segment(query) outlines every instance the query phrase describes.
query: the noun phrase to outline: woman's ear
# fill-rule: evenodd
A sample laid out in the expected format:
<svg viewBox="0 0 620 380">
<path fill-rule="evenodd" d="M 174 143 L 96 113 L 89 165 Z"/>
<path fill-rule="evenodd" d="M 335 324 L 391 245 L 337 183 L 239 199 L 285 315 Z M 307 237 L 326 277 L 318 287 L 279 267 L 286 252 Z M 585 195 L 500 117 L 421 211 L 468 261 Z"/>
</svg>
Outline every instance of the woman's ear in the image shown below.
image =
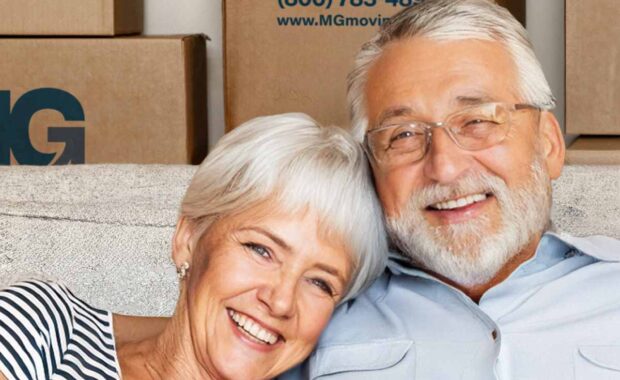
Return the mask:
<svg viewBox="0 0 620 380">
<path fill-rule="evenodd" d="M 551 111 L 542 111 L 541 113 L 540 136 L 542 140 L 542 152 L 550 178 L 555 179 L 559 177 L 564 166 L 565 150 L 565 145 L 563 135 L 559 123 Z"/>
<path fill-rule="evenodd" d="M 193 224 L 184 217 L 180 217 L 177 223 L 172 246 L 172 258 L 177 268 L 186 263 L 191 265 L 192 259 L 191 244 L 191 240 L 193 233 Z"/>
</svg>

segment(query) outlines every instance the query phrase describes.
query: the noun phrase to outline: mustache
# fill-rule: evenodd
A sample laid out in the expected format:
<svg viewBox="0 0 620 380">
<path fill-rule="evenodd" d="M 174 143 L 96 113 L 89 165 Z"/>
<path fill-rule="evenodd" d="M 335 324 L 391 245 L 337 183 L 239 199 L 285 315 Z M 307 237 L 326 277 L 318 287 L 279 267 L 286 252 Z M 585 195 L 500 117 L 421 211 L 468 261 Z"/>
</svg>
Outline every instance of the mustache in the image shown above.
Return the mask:
<svg viewBox="0 0 620 380">
<path fill-rule="evenodd" d="M 473 172 L 448 185 L 438 184 L 430 184 L 419 190 L 416 193 L 410 200 L 409 207 L 416 209 L 424 209 L 433 204 L 470 195 L 481 193 L 490 194 L 495 196 L 505 193 L 508 187 L 504 180 L 497 176 L 488 173 L 480 172 Z"/>
</svg>

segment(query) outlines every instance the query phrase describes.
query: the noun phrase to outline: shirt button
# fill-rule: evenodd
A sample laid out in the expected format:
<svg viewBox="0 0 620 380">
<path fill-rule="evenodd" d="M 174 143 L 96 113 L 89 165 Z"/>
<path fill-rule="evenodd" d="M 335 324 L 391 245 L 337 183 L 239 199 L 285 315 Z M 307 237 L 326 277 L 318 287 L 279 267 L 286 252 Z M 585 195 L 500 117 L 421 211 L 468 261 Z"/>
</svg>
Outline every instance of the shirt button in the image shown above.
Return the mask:
<svg viewBox="0 0 620 380">
<path fill-rule="evenodd" d="M 571 249 L 564 254 L 564 258 L 571 258 L 577 255 L 579 253 L 576 250 L 572 249 Z"/>
</svg>

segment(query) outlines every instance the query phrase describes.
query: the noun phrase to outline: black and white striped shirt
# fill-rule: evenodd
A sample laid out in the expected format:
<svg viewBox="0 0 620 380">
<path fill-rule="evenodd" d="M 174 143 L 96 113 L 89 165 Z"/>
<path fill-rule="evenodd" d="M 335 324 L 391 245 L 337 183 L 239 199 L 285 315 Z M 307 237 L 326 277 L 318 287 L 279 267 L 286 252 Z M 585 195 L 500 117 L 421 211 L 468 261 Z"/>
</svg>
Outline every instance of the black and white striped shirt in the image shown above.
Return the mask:
<svg viewBox="0 0 620 380">
<path fill-rule="evenodd" d="M 55 283 L 36 280 L 28 280 L 0 290 L 0 372 L 10 380 L 42 379 L 120 379 L 120 371 L 115 348 L 111 313 L 91 307 L 76 297 L 65 286 Z"/>
</svg>

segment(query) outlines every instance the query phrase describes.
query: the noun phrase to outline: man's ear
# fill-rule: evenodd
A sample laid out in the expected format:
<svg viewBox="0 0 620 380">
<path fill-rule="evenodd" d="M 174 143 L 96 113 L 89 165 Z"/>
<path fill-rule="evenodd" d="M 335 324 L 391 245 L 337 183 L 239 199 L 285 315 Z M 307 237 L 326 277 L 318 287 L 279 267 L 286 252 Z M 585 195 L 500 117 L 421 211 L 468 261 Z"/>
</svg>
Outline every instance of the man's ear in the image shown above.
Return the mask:
<svg viewBox="0 0 620 380">
<path fill-rule="evenodd" d="M 184 217 L 180 217 L 177 223 L 172 246 L 172 258 L 176 266 L 179 267 L 186 262 L 191 265 L 192 258 L 191 245 L 191 240 L 193 233 L 193 224 Z"/>
<path fill-rule="evenodd" d="M 559 177 L 564 166 L 565 150 L 565 145 L 563 135 L 559 123 L 551 111 L 542 111 L 540 117 L 540 134 L 539 136 L 542 140 L 542 152 L 550 178 L 555 179 Z"/>
</svg>

